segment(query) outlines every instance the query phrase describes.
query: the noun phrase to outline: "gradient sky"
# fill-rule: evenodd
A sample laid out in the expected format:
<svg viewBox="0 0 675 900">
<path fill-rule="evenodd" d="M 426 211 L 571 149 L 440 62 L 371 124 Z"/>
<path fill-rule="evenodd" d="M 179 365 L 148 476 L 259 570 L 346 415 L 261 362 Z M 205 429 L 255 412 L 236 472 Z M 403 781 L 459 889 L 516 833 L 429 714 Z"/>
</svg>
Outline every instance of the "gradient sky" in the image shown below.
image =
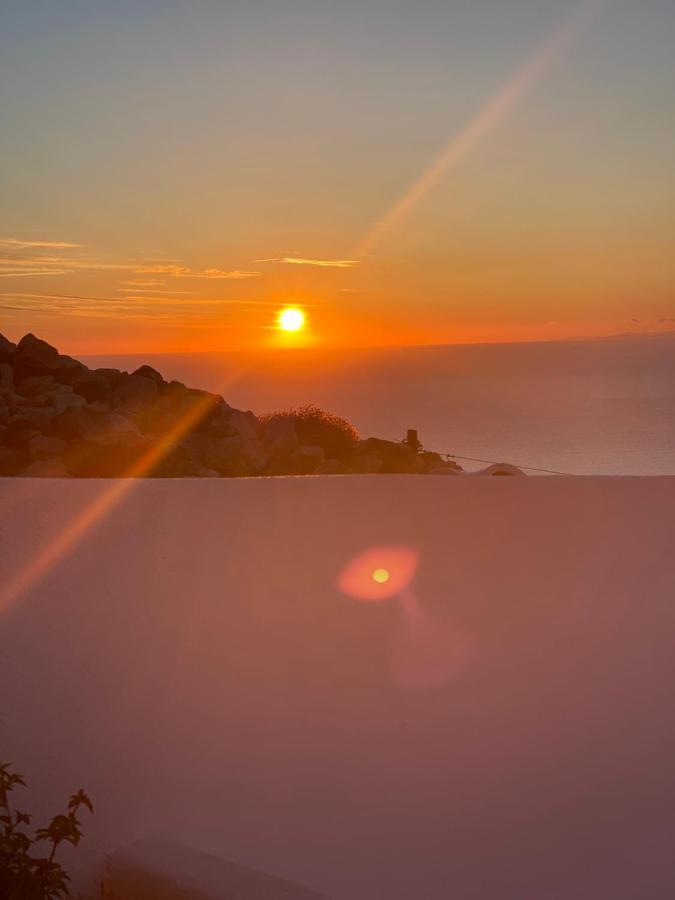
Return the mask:
<svg viewBox="0 0 675 900">
<path fill-rule="evenodd" d="M 671 0 L 612 0 L 579 6 L 570 0 L 284 0 L 44 2 L 3 0 L 0 17 L 0 330 L 15 339 L 30 329 L 71 353 L 227 349 L 279 343 L 273 324 L 277 308 L 292 302 L 304 306 L 311 326 L 301 340 L 326 346 L 521 340 L 675 328 L 675 5 Z"/>
</svg>

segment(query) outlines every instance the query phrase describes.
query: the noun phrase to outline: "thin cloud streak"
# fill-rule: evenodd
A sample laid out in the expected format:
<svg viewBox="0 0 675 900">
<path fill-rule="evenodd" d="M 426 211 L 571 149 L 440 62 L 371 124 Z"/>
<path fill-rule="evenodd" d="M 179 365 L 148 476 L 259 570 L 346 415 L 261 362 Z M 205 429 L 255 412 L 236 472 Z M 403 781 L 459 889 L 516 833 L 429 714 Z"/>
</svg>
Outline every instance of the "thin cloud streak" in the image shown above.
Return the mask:
<svg viewBox="0 0 675 900">
<path fill-rule="evenodd" d="M 352 268 L 359 265 L 360 261 L 356 259 L 332 260 L 286 257 L 281 258 L 276 258 L 255 260 L 258 263 L 276 263 L 303 266 L 310 266 L 326 268 Z"/>
<path fill-rule="evenodd" d="M 235 280 L 255 278 L 263 276 L 261 272 L 236 270 L 230 271 L 222 270 L 215 268 L 211 268 L 203 270 L 193 270 L 187 266 L 169 265 L 162 265 L 156 266 L 142 265 L 135 268 L 136 273 L 161 274 L 175 278 L 199 278 L 212 279 Z"/>
<path fill-rule="evenodd" d="M 10 238 L 0 238 L 0 246 L 10 247 L 18 249 L 40 248 L 59 249 L 72 249 L 81 247 L 81 244 L 62 241 L 46 241 Z"/>
</svg>

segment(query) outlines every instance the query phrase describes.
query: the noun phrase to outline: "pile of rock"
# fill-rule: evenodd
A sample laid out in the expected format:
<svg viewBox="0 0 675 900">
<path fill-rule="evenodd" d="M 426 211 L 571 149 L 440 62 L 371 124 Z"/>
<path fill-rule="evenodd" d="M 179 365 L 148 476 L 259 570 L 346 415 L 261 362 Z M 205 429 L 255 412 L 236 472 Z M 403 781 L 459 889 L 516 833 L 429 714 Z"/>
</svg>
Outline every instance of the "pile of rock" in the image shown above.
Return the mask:
<svg viewBox="0 0 675 900">
<path fill-rule="evenodd" d="M 232 409 L 221 396 L 187 387 L 176 381 L 167 382 L 156 370 L 146 365 L 129 374 L 115 369 L 91 369 L 29 333 L 15 345 L 0 334 L 0 475 L 59 477 L 115 477 L 124 476 L 203 477 L 305 474 L 402 473 L 455 473 L 462 470 L 455 464 L 444 461 L 438 454 L 420 452 L 403 444 L 372 438 L 350 442 L 336 457 L 318 443 L 308 445 L 301 443 L 292 419 L 276 417 L 264 423 L 251 412 Z"/>
</svg>

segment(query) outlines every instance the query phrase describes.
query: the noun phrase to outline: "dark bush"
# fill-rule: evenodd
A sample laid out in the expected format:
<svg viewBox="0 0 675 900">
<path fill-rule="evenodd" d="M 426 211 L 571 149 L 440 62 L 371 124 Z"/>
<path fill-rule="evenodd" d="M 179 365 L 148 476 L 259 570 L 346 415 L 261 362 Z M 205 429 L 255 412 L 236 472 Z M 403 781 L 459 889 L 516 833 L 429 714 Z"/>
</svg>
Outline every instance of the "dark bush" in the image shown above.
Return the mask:
<svg viewBox="0 0 675 900">
<path fill-rule="evenodd" d="M 286 419 L 291 419 L 295 425 L 295 429 L 301 444 L 319 446 L 323 449 L 327 458 L 342 459 L 349 454 L 354 445 L 359 439 L 359 435 L 355 427 L 346 420 L 310 404 L 301 407 L 273 413 L 263 416 L 261 420 L 264 425 L 268 422 Z"/>
<path fill-rule="evenodd" d="M 82 836 L 77 812 L 82 805 L 93 812 L 92 804 L 85 792 L 81 790 L 71 796 L 64 814 L 54 816 L 47 827 L 35 830 L 32 835 L 25 830 L 31 825 L 31 815 L 20 811 L 10 803 L 9 794 L 16 786 L 26 786 L 23 778 L 10 770 L 8 764 L 0 764 L 0 897 L 4 900 L 52 900 L 71 896 L 68 885 L 69 875 L 54 858 L 59 845 L 65 842 L 77 846 Z M 36 849 L 38 842 L 46 842 L 46 855 L 37 855 Z"/>
</svg>

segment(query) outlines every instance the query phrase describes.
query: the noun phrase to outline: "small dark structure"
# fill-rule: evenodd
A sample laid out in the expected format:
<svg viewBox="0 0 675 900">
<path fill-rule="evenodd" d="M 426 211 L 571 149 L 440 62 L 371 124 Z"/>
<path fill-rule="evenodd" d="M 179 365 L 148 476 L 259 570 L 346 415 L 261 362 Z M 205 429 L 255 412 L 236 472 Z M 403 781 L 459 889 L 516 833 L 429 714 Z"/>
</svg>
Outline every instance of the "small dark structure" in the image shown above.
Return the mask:
<svg viewBox="0 0 675 900">
<path fill-rule="evenodd" d="M 419 453 L 422 449 L 422 445 L 418 438 L 418 433 L 416 429 L 408 429 L 404 442 L 408 447 L 408 448 L 417 453 Z"/>
</svg>

